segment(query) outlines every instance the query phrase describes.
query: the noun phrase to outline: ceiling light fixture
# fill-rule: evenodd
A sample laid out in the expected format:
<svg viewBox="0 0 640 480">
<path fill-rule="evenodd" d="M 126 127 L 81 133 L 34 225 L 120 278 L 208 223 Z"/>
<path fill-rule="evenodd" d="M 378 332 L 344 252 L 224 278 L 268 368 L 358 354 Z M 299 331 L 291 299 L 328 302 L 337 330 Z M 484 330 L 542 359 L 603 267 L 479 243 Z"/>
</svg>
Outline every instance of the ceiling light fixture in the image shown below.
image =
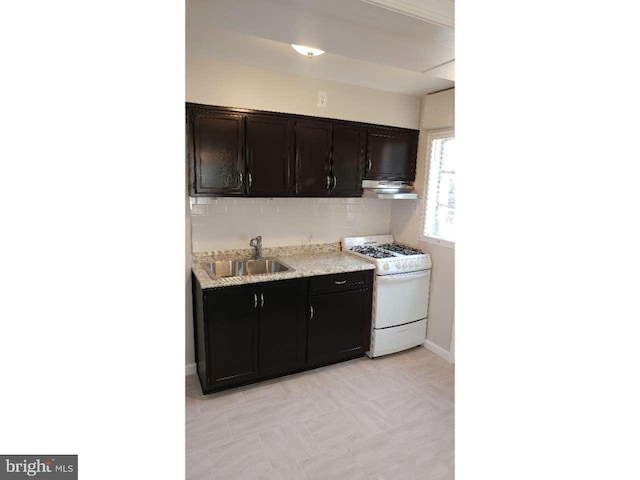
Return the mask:
<svg viewBox="0 0 640 480">
<path fill-rule="evenodd" d="M 299 53 L 307 56 L 310 58 L 316 56 L 322 55 L 325 51 L 311 47 L 301 45 L 297 45 L 291 44 L 292 47 Z"/>
</svg>

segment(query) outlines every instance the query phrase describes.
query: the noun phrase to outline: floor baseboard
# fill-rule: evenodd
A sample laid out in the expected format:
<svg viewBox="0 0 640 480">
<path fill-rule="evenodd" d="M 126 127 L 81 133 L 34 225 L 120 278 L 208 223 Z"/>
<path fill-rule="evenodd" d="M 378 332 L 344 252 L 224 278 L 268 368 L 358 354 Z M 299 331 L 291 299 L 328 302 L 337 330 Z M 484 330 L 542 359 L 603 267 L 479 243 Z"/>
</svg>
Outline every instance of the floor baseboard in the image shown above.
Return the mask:
<svg viewBox="0 0 640 480">
<path fill-rule="evenodd" d="M 446 359 L 450 363 L 454 363 L 452 356 L 448 351 L 428 340 L 426 340 L 424 344 L 426 348 L 442 358 Z"/>
</svg>

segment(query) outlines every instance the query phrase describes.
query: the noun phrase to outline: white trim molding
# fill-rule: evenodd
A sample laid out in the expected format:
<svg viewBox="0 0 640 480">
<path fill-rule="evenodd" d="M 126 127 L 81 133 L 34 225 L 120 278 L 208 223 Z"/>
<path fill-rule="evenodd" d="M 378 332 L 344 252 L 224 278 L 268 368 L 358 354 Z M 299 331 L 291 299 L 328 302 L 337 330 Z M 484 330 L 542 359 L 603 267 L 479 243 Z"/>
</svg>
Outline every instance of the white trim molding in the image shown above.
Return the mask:
<svg viewBox="0 0 640 480">
<path fill-rule="evenodd" d="M 434 244 L 450 248 L 455 249 L 455 241 L 424 234 L 427 226 L 427 211 L 429 207 L 429 198 L 433 193 L 430 187 L 431 181 L 430 174 L 432 158 L 433 141 L 442 138 L 455 137 L 455 129 L 451 128 L 441 128 L 443 129 L 430 130 L 426 131 L 427 159 L 426 157 L 424 176 L 424 195 L 420 203 L 420 216 L 421 227 L 419 240 L 426 243 Z"/>
<path fill-rule="evenodd" d="M 192 364 L 186 364 L 186 376 L 191 375 L 196 373 L 196 364 L 194 363 L 190 363 Z"/>
<path fill-rule="evenodd" d="M 455 249 L 455 242 L 435 237 L 427 236 L 422 236 L 420 240 L 421 241 L 427 243 L 438 245 L 449 248 Z"/>
<path fill-rule="evenodd" d="M 426 348 L 437 355 L 446 360 L 450 363 L 454 363 L 453 355 L 449 352 L 427 339 L 424 344 L 425 348 Z"/>
<path fill-rule="evenodd" d="M 424 21 L 433 23 L 454 29 L 455 9 L 453 0 L 434 0 L 430 1 L 418 0 L 361 0 L 364 2 L 383 8 Z"/>
</svg>

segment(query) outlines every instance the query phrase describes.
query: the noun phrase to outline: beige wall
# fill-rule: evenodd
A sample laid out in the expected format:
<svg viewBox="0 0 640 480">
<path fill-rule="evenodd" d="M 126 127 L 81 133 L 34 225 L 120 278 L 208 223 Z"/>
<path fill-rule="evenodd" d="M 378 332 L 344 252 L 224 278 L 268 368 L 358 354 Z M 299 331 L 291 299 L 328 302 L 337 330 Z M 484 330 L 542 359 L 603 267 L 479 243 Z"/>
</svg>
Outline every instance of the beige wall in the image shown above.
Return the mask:
<svg viewBox="0 0 640 480">
<path fill-rule="evenodd" d="M 428 317 L 427 340 L 449 353 L 450 349 L 454 322 L 455 249 L 420 241 L 426 191 L 427 149 L 426 140 L 428 129 L 421 128 L 419 142 L 416 187 L 420 197 L 419 201 L 394 201 L 391 213 L 391 231 L 396 240 L 419 246 L 431 255 L 433 265 Z M 450 90 L 426 96 L 423 100 L 423 108 L 421 126 L 425 125 L 432 129 L 451 127 L 454 121 L 454 91 Z"/>
<path fill-rule="evenodd" d="M 326 80 L 316 79 L 281 73 L 254 67 L 231 63 L 195 56 L 186 56 L 186 97 L 189 102 L 290 113 L 382 124 L 417 129 L 419 125 L 421 102 L 420 97 L 405 95 L 338 83 Z M 317 90 L 327 91 L 328 97 L 327 107 L 317 107 Z"/>
<path fill-rule="evenodd" d="M 313 233 L 312 243 L 336 241 L 347 235 L 367 235 L 388 233 L 391 227 L 392 201 L 369 199 L 196 199 L 190 203 L 187 196 L 186 204 L 187 244 L 185 261 L 187 275 L 186 364 L 192 364 L 194 359 L 190 272 L 191 251 L 204 251 L 219 248 L 246 248 L 250 238 L 259 234 L 264 236 L 264 246 L 302 244 L 302 233 Z M 189 55 L 186 60 L 186 100 L 190 102 L 326 117 L 411 128 L 419 128 L 421 98 L 292 75 Z M 328 92 L 328 106 L 324 108 L 316 106 L 318 89 Z"/>
</svg>

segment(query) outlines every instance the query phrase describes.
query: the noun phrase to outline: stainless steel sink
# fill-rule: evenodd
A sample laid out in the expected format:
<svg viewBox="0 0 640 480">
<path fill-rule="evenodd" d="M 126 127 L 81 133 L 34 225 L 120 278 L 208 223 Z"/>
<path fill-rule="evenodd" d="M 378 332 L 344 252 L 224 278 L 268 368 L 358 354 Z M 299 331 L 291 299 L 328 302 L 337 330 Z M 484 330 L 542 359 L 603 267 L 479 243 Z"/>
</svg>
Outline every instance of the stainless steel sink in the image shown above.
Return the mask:
<svg viewBox="0 0 640 480">
<path fill-rule="evenodd" d="M 256 260 L 220 260 L 212 262 L 201 263 L 211 278 L 216 279 L 226 277 L 244 276 L 253 275 L 267 274 L 280 272 L 293 271 L 293 269 L 287 265 L 276 259 L 270 258 L 265 258 Z"/>
</svg>

